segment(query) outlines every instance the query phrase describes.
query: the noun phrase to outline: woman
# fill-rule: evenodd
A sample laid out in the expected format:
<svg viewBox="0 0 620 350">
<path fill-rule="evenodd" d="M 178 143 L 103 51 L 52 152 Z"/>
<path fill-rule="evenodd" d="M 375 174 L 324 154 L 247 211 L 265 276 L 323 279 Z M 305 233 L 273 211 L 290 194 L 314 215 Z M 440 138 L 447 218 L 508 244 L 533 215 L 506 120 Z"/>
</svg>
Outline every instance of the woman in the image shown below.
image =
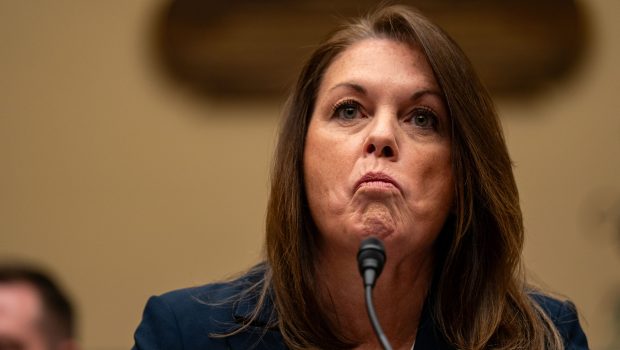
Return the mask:
<svg viewBox="0 0 620 350">
<path fill-rule="evenodd" d="M 235 281 L 172 292 L 149 300 L 135 336 L 135 349 L 374 349 L 380 348 L 366 315 L 362 286 L 355 257 L 361 240 L 373 234 L 385 242 L 388 259 L 375 289 L 375 305 L 381 323 L 394 349 L 588 349 L 573 306 L 545 296 L 528 287 L 519 269 L 523 238 L 522 218 L 510 160 L 493 104 L 459 47 L 443 31 L 411 9 L 391 5 L 340 29 L 316 49 L 303 70 L 288 103 L 277 147 L 267 219 L 265 260 Z"/>
</svg>

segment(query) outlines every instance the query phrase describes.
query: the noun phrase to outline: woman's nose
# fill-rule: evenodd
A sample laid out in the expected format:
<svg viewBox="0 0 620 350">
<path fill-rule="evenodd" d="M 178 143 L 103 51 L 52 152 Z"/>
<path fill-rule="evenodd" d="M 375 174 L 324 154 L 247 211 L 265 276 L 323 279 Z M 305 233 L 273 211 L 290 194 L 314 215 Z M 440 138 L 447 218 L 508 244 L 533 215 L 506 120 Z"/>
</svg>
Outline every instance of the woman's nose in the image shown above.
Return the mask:
<svg viewBox="0 0 620 350">
<path fill-rule="evenodd" d="M 384 158 L 391 160 L 397 160 L 399 153 L 396 137 L 396 130 L 392 120 L 382 120 L 376 119 L 370 125 L 371 129 L 364 144 L 364 151 L 365 155 L 373 155 L 377 157 Z"/>
</svg>

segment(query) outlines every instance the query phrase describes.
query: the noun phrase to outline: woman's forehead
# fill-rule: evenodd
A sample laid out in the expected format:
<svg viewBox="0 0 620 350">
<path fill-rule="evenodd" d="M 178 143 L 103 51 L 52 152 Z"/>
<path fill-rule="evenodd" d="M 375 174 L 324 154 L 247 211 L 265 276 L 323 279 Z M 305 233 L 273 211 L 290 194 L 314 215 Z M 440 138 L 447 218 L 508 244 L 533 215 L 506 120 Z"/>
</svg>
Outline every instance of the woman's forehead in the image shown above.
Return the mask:
<svg viewBox="0 0 620 350">
<path fill-rule="evenodd" d="M 439 90 L 435 77 L 426 57 L 420 48 L 390 39 L 373 38 L 361 40 L 355 43 L 336 56 L 327 68 L 318 91 L 325 92 L 339 87 L 346 88 L 356 85 L 361 87 L 377 85 L 382 86 L 389 84 L 398 84 L 419 90 Z"/>
</svg>

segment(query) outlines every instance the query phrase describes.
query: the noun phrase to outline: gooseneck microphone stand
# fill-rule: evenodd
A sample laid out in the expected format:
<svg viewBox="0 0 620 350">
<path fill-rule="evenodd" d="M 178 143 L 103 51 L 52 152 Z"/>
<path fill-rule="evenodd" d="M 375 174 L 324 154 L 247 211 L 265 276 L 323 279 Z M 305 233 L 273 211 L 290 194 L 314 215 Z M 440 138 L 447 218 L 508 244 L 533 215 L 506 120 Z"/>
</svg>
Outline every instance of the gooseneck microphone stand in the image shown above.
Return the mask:
<svg viewBox="0 0 620 350">
<path fill-rule="evenodd" d="M 373 304 L 372 292 L 376 281 L 382 271 L 386 258 L 385 249 L 382 241 L 374 237 L 370 237 L 362 241 L 357 256 L 359 271 L 363 280 L 365 291 L 365 299 L 368 315 L 379 342 L 384 350 L 393 350 L 379 323 Z"/>
</svg>

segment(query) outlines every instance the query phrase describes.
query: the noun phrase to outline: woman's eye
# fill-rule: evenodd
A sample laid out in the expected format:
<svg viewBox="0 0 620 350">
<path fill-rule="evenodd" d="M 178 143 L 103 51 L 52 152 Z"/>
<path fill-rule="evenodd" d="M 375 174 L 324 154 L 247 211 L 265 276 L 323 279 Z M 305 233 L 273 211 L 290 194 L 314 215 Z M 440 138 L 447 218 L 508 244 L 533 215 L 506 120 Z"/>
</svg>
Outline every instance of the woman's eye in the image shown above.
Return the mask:
<svg viewBox="0 0 620 350">
<path fill-rule="evenodd" d="M 410 122 L 417 127 L 422 128 L 435 129 L 437 125 L 437 118 L 433 112 L 425 108 L 423 109 L 416 109 L 413 113 Z"/>
<path fill-rule="evenodd" d="M 346 120 L 351 120 L 359 117 L 361 113 L 361 108 L 358 102 L 352 101 L 345 101 L 338 104 L 334 107 L 334 116 Z"/>
</svg>

